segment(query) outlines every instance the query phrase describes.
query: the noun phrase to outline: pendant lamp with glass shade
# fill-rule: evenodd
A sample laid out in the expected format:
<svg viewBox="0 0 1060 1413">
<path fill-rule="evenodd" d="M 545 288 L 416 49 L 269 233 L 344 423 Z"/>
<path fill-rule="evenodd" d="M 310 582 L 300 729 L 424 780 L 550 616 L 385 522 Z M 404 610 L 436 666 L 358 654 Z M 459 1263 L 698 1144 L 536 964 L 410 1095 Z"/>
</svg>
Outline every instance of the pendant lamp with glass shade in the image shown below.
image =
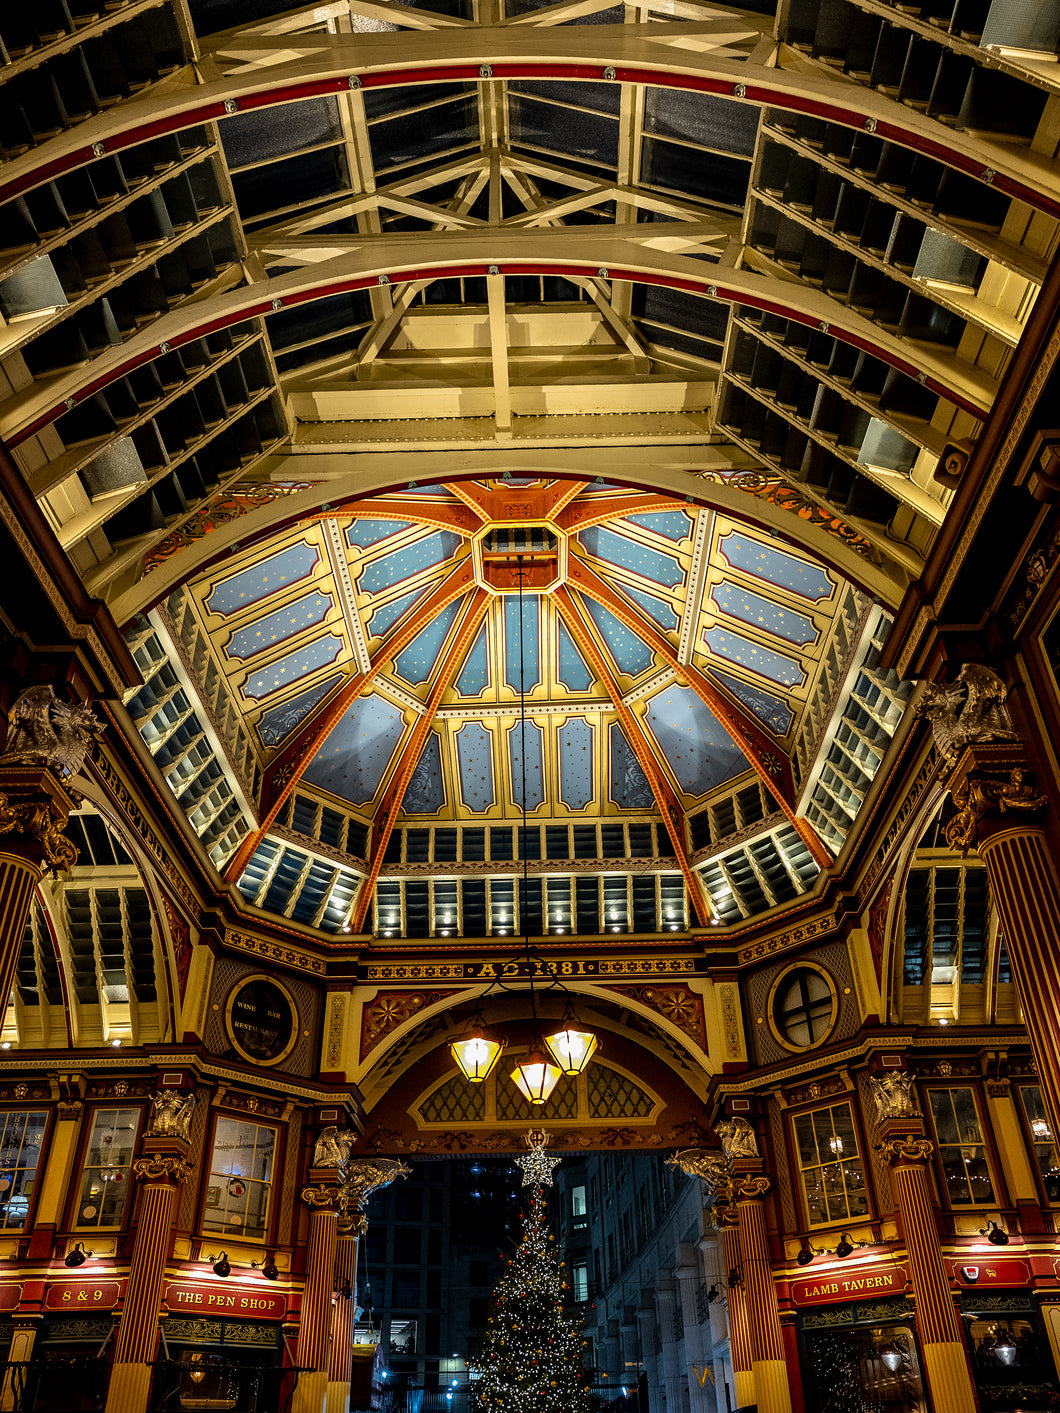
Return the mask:
<svg viewBox="0 0 1060 1413">
<path fill-rule="evenodd" d="M 579 1027 L 571 1003 L 567 1003 L 558 1031 L 545 1037 L 545 1044 L 564 1075 L 573 1077 L 583 1072 L 598 1047 L 598 1040 L 593 1032 Z"/>
<path fill-rule="evenodd" d="M 449 1047 L 455 1061 L 466 1079 L 472 1083 L 481 1083 L 492 1072 L 506 1044 L 505 1038 L 490 1034 L 484 1023 L 477 1002 L 475 1010 L 460 1036 L 449 1042 Z"/>
<path fill-rule="evenodd" d="M 538 1036 L 529 1055 L 514 1066 L 510 1076 L 518 1089 L 531 1104 L 538 1105 L 545 1103 L 553 1091 L 561 1076 L 561 1068 L 543 1052 Z"/>
</svg>

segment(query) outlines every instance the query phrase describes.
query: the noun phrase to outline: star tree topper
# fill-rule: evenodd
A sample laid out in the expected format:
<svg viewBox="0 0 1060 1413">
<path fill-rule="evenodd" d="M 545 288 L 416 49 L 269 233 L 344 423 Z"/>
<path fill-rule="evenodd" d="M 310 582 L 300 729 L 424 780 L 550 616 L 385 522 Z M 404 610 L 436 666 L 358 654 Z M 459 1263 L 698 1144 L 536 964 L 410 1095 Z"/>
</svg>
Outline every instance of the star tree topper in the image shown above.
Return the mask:
<svg viewBox="0 0 1060 1413">
<path fill-rule="evenodd" d="M 552 1172 L 561 1160 L 547 1155 L 544 1151 L 549 1141 L 548 1135 L 541 1129 L 531 1129 L 525 1134 L 529 1152 L 515 1159 L 523 1171 L 523 1186 L 552 1186 Z"/>
</svg>

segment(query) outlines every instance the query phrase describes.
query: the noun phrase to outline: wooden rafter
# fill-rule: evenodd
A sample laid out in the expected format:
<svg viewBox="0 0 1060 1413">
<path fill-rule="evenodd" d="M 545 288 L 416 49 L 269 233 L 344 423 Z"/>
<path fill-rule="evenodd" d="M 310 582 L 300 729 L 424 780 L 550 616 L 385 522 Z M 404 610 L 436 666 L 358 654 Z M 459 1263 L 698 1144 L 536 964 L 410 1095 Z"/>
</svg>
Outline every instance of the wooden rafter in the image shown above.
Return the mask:
<svg viewBox="0 0 1060 1413">
<path fill-rule="evenodd" d="M 351 914 L 351 930 L 356 933 L 362 930 L 387 848 L 405 793 L 433 727 L 434 718 L 443 697 L 463 664 L 476 632 L 493 598 L 486 590 L 479 588 L 468 604 L 462 623 L 436 676 L 423 715 L 416 720 L 406 744 L 402 749 L 398 766 L 378 805 L 373 824 L 372 855 L 368 873 L 360 888 L 356 904 Z"/>
<path fill-rule="evenodd" d="M 311 717 L 293 732 L 286 743 L 265 769 L 261 795 L 261 825 L 245 838 L 226 869 L 225 876 L 231 880 L 239 878 L 319 748 L 350 706 L 373 678 L 447 606 L 475 585 L 470 558 L 464 558 L 427 596 L 423 603 L 403 619 L 395 634 L 386 641 L 373 658 L 368 671 L 351 675 L 324 710 Z"/>
<path fill-rule="evenodd" d="M 831 864 L 832 858 L 809 821 L 798 815 L 795 808 L 795 791 L 790 762 L 786 756 L 749 715 L 724 697 L 701 671 L 690 663 L 682 662 L 668 641 L 646 616 L 633 608 L 589 565 L 579 551 L 572 545 L 568 563 L 568 582 L 600 603 L 640 637 L 678 678 L 698 695 L 740 749 L 801 837 L 817 863 L 823 868 Z"/>
</svg>

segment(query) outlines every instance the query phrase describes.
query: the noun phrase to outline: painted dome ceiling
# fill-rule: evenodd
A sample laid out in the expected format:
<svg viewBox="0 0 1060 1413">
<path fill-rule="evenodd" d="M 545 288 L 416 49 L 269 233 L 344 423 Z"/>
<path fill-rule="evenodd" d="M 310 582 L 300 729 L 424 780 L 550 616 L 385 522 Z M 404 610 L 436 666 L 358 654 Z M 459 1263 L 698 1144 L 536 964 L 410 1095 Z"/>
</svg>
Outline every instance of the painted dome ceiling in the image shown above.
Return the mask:
<svg viewBox="0 0 1060 1413">
<path fill-rule="evenodd" d="M 416 875 L 517 869 L 524 852 L 539 872 L 582 857 L 613 873 L 637 859 L 670 878 L 668 904 L 656 887 L 657 915 L 674 926 L 730 920 L 804 892 L 839 847 L 856 810 L 858 761 L 866 790 L 899 715 L 870 673 L 886 622 L 867 595 L 838 573 L 749 523 L 663 495 L 576 479 L 508 477 L 447 482 L 341 503 L 216 561 L 151 615 L 170 638 L 201 699 L 210 699 L 257 767 L 246 793 L 258 793 L 257 828 L 230 830 L 215 857 L 249 903 L 330 930 L 383 930 L 388 887 L 404 901 Z M 775 880 L 749 909 L 717 845 L 759 823 L 765 831 L 754 870 L 774 869 Z M 847 756 L 830 795 L 813 763 L 844 687 L 864 721 L 848 733 Z M 149 742 L 164 732 L 162 682 L 152 682 L 129 707 Z M 156 758 L 179 799 L 186 787 L 181 723 Z M 557 931 L 574 925 L 574 900 L 554 913 Z M 602 906 L 595 931 L 620 913 Z"/>
</svg>

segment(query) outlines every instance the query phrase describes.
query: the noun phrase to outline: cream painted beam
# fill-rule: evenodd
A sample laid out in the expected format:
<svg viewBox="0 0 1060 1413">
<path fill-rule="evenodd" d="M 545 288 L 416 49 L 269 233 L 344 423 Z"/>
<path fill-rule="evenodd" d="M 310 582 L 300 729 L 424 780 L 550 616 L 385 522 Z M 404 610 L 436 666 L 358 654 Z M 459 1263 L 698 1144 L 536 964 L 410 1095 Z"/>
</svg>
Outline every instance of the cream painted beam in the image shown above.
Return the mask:
<svg viewBox="0 0 1060 1413">
<path fill-rule="evenodd" d="M 502 436 L 511 434 L 513 409 L 508 367 L 508 359 L 504 276 L 490 273 L 487 278 L 487 286 L 493 382 L 493 409 L 497 431 Z"/>
<path fill-rule="evenodd" d="M 633 241 L 616 239 L 604 228 L 575 228 L 525 232 L 505 229 L 386 235 L 353 254 L 276 277 L 264 292 L 257 284 L 182 307 L 164 315 L 123 344 L 60 376 L 19 391 L 0 407 L 0 435 L 16 443 L 58 416 L 69 400 L 159 356 L 162 344 L 179 344 L 204 332 L 282 307 L 285 301 L 300 302 L 349 290 L 429 278 L 433 269 L 483 275 L 490 264 L 514 266 L 571 278 L 593 278 L 603 268 L 611 279 L 642 279 L 729 302 L 770 308 L 827 330 L 922 380 L 929 388 L 975 412 L 989 408 L 996 392 L 996 383 L 981 370 L 938 349 L 910 345 L 821 292 L 807 286 L 743 270 L 722 270 L 671 251 L 680 234 L 665 225 L 644 228 L 657 234 Z"/>
<path fill-rule="evenodd" d="M 454 28 L 439 31 L 327 36 L 318 53 L 193 87 L 156 88 L 93 117 L 6 164 L 0 199 L 6 199 L 100 155 L 176 128 L 218 119 L 238 110 L 241 99 L 254 98 L 257 105 L 307 99 L 340 91 L 353 75 L 360 82 L 428 83 L 441 70 L 447 79 L 478 77 L 483 63 L 492 67 L 496 79 L 531 76 L 576 79 L 613 69 L 617 80 L 684 88 L 698 88 L 735 102 L 795 109 L 861 129 L 870 123 L 877 136 L 930 154 L 950 165 L 979 177 L 988 168 L 993 186 L 1019 196 L 1036 209 L 1060 212 L 1060 171 L 1050 157 L 1022 147 L 989 142 L 979 135 L 955 131 L 875 90 L 820 72 L 777 68 L 691 51 L 697 26 L 650 24 L 634 26 L 598 26 Z"/>
<path fill-rule="evenodd" d="M 229 554 L 233 546 L 266 536 L 281 527 L 326 513 L 322 508 L 350 497 L 361 498 L 405 487 L 411 480 L 425 486 L 440 481 L 504 474 L 573 476 L 666 493 L 687 504 L 705 506 L 729 517 L 775 533 L 777 539 L 830 564 L 872 596 L 894 608 L 910 580 L 897 566 L 877 563 L 821 527 L 724 480 L 705 480 L 688 467 L 719 472 L 741 463 L 738 449 L 703 446 L 693 454 L 634 446 L 624 451 L 597 447 L 523 452 L 516 445 L 438 454 L 391 450 L 380 454 L 335 456 L 331 473 L 315 471 L 316 484 L 254 510 L 185 547 L 110 604 L 119 624 L 127 621 L 168 593 L 171 587 L 195 577 L 209 562 Z M 303 481 L 319 459 L 298 456 L 272 468 L 281 479 Z"/>
</svg>

